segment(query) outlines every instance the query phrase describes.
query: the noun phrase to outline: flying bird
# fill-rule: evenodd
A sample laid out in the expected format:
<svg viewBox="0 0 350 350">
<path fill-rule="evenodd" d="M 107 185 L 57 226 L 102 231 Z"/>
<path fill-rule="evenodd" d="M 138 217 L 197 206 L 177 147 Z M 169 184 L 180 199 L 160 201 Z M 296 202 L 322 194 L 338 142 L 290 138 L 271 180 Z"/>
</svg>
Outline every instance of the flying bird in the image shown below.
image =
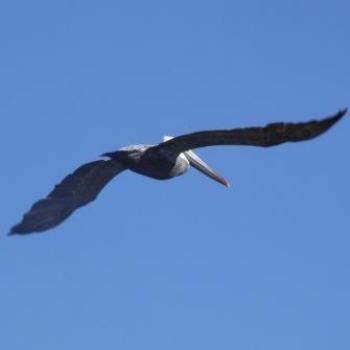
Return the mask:
<svg viewBox="0 0 350 350">
<path fill-rule="evenodd" d="M 254 127 L 219 130 L 201 131 L 174 137 L 165 137 L 162 143 L 155 145 L 135 145 L 123 147 L 116 151 L 104 153 L 102 156 L 109 158 L 94 161 L 83 165 L 66 177 L 49 193 L 47 197 L 36 202 L 23 217 L 21 222 L 13 227 L 9 234 L 26 234 L 48 230 L 60 224 L 72 214 L 78 208 L 86 205 L 95 199 L 103 188 L 117 175 L 127 169 L 142 175 L 161 180 L 171 179 L 185 173 L 192 166 L 207 176 L 224 185 L 229 187 L 229 182 L 216 172 L 191 150 L 198 148 L 219 145 L 240 145 L 266 147 L 273 146 L 288 142 L 295 142 L 309 140 L 319 136 L 331 127 L 346 114 L 347 109 L 343 109 L 333 115 L 323 119 L 297 123 L 274 123 L 261 127 Z"/>
</svg>

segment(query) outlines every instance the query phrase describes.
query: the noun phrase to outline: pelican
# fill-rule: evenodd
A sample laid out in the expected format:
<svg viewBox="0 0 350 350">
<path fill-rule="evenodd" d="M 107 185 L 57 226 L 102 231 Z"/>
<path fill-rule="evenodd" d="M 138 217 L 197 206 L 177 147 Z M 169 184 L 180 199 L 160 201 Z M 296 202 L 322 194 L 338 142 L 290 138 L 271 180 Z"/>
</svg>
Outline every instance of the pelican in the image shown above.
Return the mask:
<svg viewBox="0 0 350 350">
<path fill-rule="evenodd" d="M 261 127 L 254 127 L 219 130 L 201 131 L 174 137 L 166 136 L 161 144 L 153 145 L 134 145 L 123 147 L 116 151 L 104 153 L 100 156 L 109 158 L 94 161 L 83 165 L 66 177 L 49 193 L 47 197 L 36 202 L 23 217 L 20 223 L 12 227 L 9 235 L 20 234 L 26 234 L 48 230 L 60 224 L 72 214 L 78 208 L 86 205 L 95 199 L 103 188 L 117 175 L 123 171 L 128 169 L 139 174 L 160 180 L 170 179 L 183 174 L 192 166 L 207 176 L 221 184 L 228 187 L 230 183 L 210 167 L 194 153 L 192 149 L 217 145 L 238 145 L 268 147 L 288 142 L 295 142 L 313 139 L 328 130 L 346 114 L 347 108 L 323 119 L 297 123 L 274 123 Z"/>
</svg>

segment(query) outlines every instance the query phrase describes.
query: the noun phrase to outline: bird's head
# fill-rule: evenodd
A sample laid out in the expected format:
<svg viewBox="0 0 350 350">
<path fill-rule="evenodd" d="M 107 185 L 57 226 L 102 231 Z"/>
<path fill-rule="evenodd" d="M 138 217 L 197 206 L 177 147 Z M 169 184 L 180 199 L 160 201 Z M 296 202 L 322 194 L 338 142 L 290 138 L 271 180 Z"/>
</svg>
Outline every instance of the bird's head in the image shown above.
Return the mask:
<svg viewBox="0 0 350 350">
<path fill-rule="evenodd" d="M 230 184 L 224 177 L 223 177 L 215 171 L 205 162 L 195 153 L 191 150 L 189 150 L 182 153 L 182 155 L 190 162 L 191 166 L 192 166 L 202 173 L 223 185 L 229 188 Z M 174 138 L 171 136 L 164 136 L 163 139 L 164 143 L 165 142 Z"/>
</svg>

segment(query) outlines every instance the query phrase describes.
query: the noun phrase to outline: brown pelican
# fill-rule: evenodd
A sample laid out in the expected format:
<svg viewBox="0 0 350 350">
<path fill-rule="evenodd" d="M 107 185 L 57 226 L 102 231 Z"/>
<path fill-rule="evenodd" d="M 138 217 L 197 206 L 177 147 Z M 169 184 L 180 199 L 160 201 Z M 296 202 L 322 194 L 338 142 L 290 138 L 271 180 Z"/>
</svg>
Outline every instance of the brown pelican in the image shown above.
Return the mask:
<svg viewBox="0 0 350 350">
<path fill-rule="evenodd" d="M 85 205 L 94 200 L 105 185 L 121 172 L 127 169 L 152 178 L 162 180 L 169 179 L 183 174 L 189 169 L 191 165 L 204 174 L 224 185 L 229 186 L 228 182 L 196 155 L 192 150 L 197 148 L 218 145 L 242 145 L 266 147 L 278 145 L 282 143 L 302 141 L 312 139 L 322 134 L 331 127 L 344 116 L 347 110 L 343 109 L 335 114 L 324 119 L 298 123 L 274 123 L 261 127 L 254 127 L 220 130 L 203 131 L 191 133 L 176 137 L 165 137 L 163 142 L 157 145 L 135 145 L 123 147 L 116 151 L 102 154 L 109 159 L 93 161 L 82 166 L 66 177 L 49 193 L 47 197 L 36 202 L 24 216 L 21 222 L 13 227 L 9 234 L 25 234 L 47 230 L 54 227 L 62 222 L 67 218 L 78 208 Z"/>
</svg>

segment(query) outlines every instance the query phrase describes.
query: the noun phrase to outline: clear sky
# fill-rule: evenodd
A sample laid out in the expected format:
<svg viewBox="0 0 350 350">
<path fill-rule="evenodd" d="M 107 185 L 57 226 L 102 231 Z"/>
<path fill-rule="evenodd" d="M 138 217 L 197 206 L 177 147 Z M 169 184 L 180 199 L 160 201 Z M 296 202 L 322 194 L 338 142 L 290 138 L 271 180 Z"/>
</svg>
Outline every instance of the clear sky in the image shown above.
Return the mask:
<svg viewBox="0 0 350 350">
<path fill-rule="evenodd" d="M 300 121 L 329 115 L 350 104 L 350 21 L 350 4 L 347 0 L 195 1 L 106 1 L 4 1 L 0 5 L 0 143 L 2 151 L 0 245 L 0 348 L 8 350 L 116 349 L 185 350 L 271 350 L 350 349 L 350 291 L 349 272 L 350 218 L 349 115 L 325 135 L 313 141 L 267 149 L 220 147 L 200 150 L 198 154 L 232 182 L 229 190 L 193 170 L 174 180 L 161 182 L 126 172 L 117 177 L 103 192 L 97 201 L 77 212 L 61 226 L 44 234 L 7 238 L 6 234 L 33 202 L 48 193 L 56 183 L 81 164 L 96 159 L 99 154 L 135 143 L 158 143 L 164 135 L 176 135 L 197 130 L 259 125 L 276 121 Z"/>
</svg>

